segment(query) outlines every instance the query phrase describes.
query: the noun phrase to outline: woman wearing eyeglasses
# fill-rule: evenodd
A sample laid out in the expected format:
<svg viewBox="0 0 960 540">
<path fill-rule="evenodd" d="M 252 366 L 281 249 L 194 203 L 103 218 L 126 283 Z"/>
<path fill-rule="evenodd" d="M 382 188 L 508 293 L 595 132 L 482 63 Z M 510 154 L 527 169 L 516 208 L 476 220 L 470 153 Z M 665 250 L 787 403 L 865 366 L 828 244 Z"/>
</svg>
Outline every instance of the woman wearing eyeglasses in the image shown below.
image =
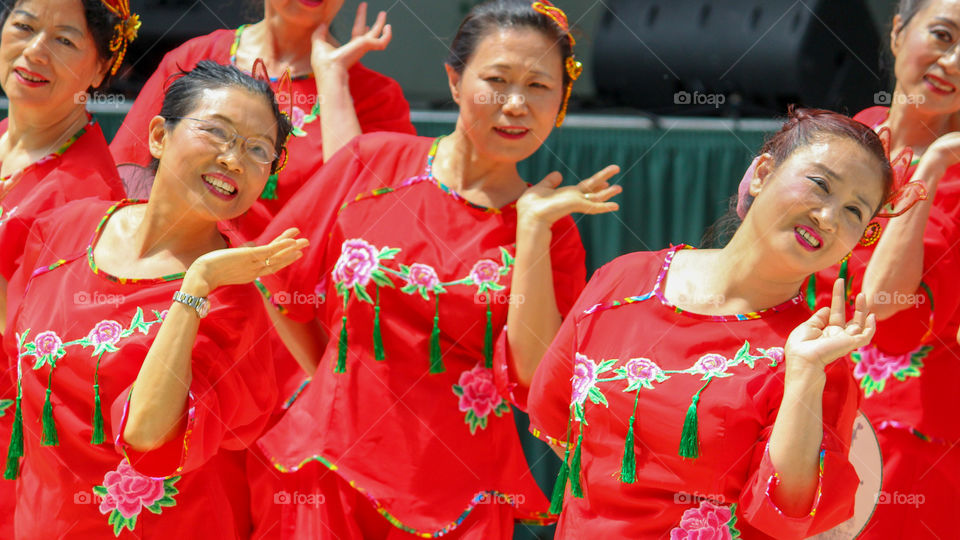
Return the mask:
<svg viewBox="0 0 960 540">
<path fill-rule="evenodd" d="M 848 283 L 848 310 L 856 293 L 863 291 L 880 321 L 874 342 L 852 354 L 853 372 L 864 395 L 862 408 L 877 432 L 883 456 L 882 492 L 876 509 L 861 538 L 945 538 L 957 535 L 952 515 L 960 506 L 960 425 L 953 414 L 960 406 L 956 383 L 960 373 L 960 348 L 955 339 L 960 320 L 960 167 L 960 57 L 960 4 L 944 0 L 901 0 L 890 34 L 896 80 L 890 107 L 873 107 L 860 112 L 855 118 L 881 132 L 888 140 L 893 163 L 912 177 L 915 194 L 891 210 L 896 214 L 919 196 L 927 196 L 902 215 L 891 219 L 875 218 L 846 261 L 820 273 L 807 285 L 808 301 L 828 306 L 832 280 L 842 276 Z"/>
<path fill-rule="evenodd" d="M 290 124 L 277 108 L 269 83 L 249 77 L 232 67 L 203 62 L 170 85 L 160 115 L 149 124 L 149 147 L 158 164 L 149 202 L 78 200 L 37 221 L 31 229 L 23 263 L 10 283 L 10 316 L 4 329 L 4 349 L 17 360 L 13 434 L 7 451 L 5 477 L 17 481 L 15 538 L 109 537 L 234 539 L 249 533 L 237 528 L 233 487 L 217 463 L 222 451 L 246 448 L 260 434 L 277 399 L 267 335 L 269 328 L 260 295 L 251 282 L 296 260 L 307 241 L 294 239 L 295 230 L 287 230 L 264 246 L 231 248 L 217 223 L 240 216 L 256 199 L 275 167 Z"/>
</svg>

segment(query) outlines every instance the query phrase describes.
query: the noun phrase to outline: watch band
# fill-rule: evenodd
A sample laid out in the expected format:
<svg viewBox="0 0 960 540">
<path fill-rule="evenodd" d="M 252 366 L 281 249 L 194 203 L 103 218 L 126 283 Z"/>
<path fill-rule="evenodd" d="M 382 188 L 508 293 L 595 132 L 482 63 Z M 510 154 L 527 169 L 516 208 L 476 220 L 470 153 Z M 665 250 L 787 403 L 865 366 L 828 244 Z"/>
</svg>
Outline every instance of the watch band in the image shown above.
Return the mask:
<svg viewBox="0 0 960 540">
<path fill-rule="evenodd" d="M 189 306 L 195 310 L 199 318 L 204 318 L 207 314 L 209 310 L 209 303 L 207 297 L 199 297 L 188 294 L 181 291 L 176 291 L 173 296 L 173 300 Z"/>
</svg>

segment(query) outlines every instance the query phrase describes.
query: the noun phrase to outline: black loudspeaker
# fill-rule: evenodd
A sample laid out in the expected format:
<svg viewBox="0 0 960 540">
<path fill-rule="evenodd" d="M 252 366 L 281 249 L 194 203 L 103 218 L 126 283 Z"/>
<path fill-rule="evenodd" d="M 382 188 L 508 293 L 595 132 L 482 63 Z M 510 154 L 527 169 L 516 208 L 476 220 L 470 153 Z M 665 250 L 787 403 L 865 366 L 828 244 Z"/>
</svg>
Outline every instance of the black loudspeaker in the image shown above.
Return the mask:
<svg viewBox="0 0 960 540">
<path fill-rule="evenodd" d="M 600 98 L 608 104 L 629 106 L 655 113 L 678 115 L 758 115 L 783 114 L 790 103 L 854 112 L 883 100 L 883 95 L 874 93 L 887 86 L 878 61 L 882 43 L 864 0 L 611 0 L 596 33 L 594 81 Z"/>
</svg>

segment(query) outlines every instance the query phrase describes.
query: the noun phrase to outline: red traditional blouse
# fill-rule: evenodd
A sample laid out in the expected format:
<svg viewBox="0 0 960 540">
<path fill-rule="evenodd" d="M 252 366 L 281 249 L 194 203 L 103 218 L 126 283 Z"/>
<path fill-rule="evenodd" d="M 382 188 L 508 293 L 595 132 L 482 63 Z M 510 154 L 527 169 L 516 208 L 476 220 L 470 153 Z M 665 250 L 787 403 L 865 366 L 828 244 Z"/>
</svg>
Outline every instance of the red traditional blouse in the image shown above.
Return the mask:
<svg viewBox="0 0 960 540">
<path fill-rule="evenodd" d="M 924 439 L 950 443 L 960 441 L 960 425 L 952 413 L 960 407 L 960 394 L 954 389 L 960 374 L 956 359 L 960 357 L 960 347 L 955 339 L 960 321 L 960 281 L 956 278 L 960 264 L 960 165 L 954 165 L 940 179 L 924 234 L 922 284 L 910 299 L 914 305 L 879 323 L 873 342 L 851 356 L 855 364 L 854 374 L 865 397 L 862 408 L 877 428 L 891 427 L 908 429 Z M 857 292 L 861 291 L 864 272 L 889 219 L 876 218 L 867 226 L 867 231 L 846 262 L 818 273 L 815 280 L 808 281 L 808 300 L 822 306 L 829 304 L 833 281 L 839 276 L 847 279 L 849 310 Z M 855 119 L 875 128 L 886 120 L 889 108 L 873 107 L 860 112 Z M 872 301 L 879 303 L 894 301 L 887 293 L 881 293 Z"/>
<path fill-rule="evenodd" d="M 134 202 L 111 203 L 89 200 L 72 203 L 33 224 L 22 267 L 10 283 L 11 308 L 3 345 L 10 358 L 17 358 L 15 380 L 18 390 L 13 432 L 7 454 L 5 478 L 17 480 L 16 531 L 17 538 L 102 537 L 114 535 L 130 538 L 235 538 L 237 534 L 229 501 L 232 495 L 213 462 L 221 449 L 245 449 L 260 433 L 276 398 L 270 352 L 263 338 L 269 327 L 259 294 L 252 285 L 220 287 L 210 295 L 211 313 L 201 321 L 193 352 L 187 423 L 183 432 L 157 450 L 143 453 L 130 450 L 122 436 L 131 388 L 184 275 L 178 274 L 156 279 L 127 279 L 111 275 L 96 266 L 92 254 L 104 224 L 116 210 Z"/>
<path fill-rule="evenodd" d="M 538 369 L 530 390 L 529 407 L 532 433 L 565 450 L 566 460 L 555 492 L 554 509 L 563 500 L 557 538 L 668 538 L 672 539 L 805 538 L 843 522 L 852 515 L 858 478 L 847 457 L 858 400 L 857 389 L 844 360 L 829 365 L 823 400 L 823 438 L 817 496 L 807 516 L 793 518 L 781 512 L 769 495 L 777 489 L 778 477 L 766 448 L 784 391 L 784 344 L 789 333 L 810 316 L 801 296 L 762 312 L 728 316 L 705 316 L 684 311 L 666 301 L 661 287 L 677 248 L 657 252 L 641 252 L 620 257 L 599 270 L 584 290 Z"/>
<path fill-rule="evenodd" d="M 548 503 L 533 480 L 521 450 L 509 400 L 524 401 L 525 390 L 511 383 L 512 365 L 507 355 L 505 324 L 511 296 L 509 287 L 514 262 L 517 216 L 514 204 L 492 209 L 469 203 L 432 174 L 432 161 L 437 141 L 397 134 L 363 135 L 335 155 L 277 218 L 261 239 L 295 225 L 312 241 L 303 258 L 273 278 L 265 278 L 275 301 L 295 321 L 319 319 L 331 338 L 312 382 L 275 428 L 259 442 L 279 470 L 296 470 L 310 460 L 320 461 L 368 497 L 380 513 L 399 528 L 415 534 L 438 535 L 454 529 L 477 504 L 495 502 L 515 506 L 517 519 L 544 519 Z M 551 257 L 558 308 L 565 314 L 584 283 L 584 252 L 573 220 L 565 217 L 553 226 Z"/>
</svg>

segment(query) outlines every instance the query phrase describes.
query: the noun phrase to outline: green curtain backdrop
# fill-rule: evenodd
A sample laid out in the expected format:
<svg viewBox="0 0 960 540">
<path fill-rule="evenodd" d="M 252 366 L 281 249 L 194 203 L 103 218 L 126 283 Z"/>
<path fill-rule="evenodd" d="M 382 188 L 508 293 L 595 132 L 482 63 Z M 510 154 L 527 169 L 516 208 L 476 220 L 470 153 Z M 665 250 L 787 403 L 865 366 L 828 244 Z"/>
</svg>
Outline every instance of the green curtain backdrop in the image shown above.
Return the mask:
<svg viewBox="0 0 960 540">
<path fill-rule="evenodd" d="M 567 184 L 584 179 L 609 164 L 618 164 L 623 171 L 613 180 L 624 187 L 624 192 L 615 199 L 622 206 L 618 213 L 598 216 L 575 216 L 587 253 L 587 265 L 590 272 L 621 254 L 638 250 L 659 250 L 672 244 L 683 243 L 698 245 L 705 228 L 727 212 L 729 202 L 744 171 L 761 145 L 765 134 L 759 131 L 725 130 L 702 131 L 658 129 L 606 129 L 565 127 L 554 131 L 542 147 L 529 159 L 520 164 L 521 175 L 529 182 L 535 183 L 554 170 L 561 171 Z M 546 446 L 529 435 L 527 415 L 515 409 L 517 423 L 529 464 L 537 481 L 547 495 L 551 492 L 560 461 Z M 417 133 L 426 136 L 437 136 L 450 133 L 454 128 L 451 122 L 417 122 Z M 517 525 L 516 539 L 552 538 L 554 528 Z M 122 115 L 101 113 L 96 115 L 109 141 L 122 123 Z"/>
</svg>

